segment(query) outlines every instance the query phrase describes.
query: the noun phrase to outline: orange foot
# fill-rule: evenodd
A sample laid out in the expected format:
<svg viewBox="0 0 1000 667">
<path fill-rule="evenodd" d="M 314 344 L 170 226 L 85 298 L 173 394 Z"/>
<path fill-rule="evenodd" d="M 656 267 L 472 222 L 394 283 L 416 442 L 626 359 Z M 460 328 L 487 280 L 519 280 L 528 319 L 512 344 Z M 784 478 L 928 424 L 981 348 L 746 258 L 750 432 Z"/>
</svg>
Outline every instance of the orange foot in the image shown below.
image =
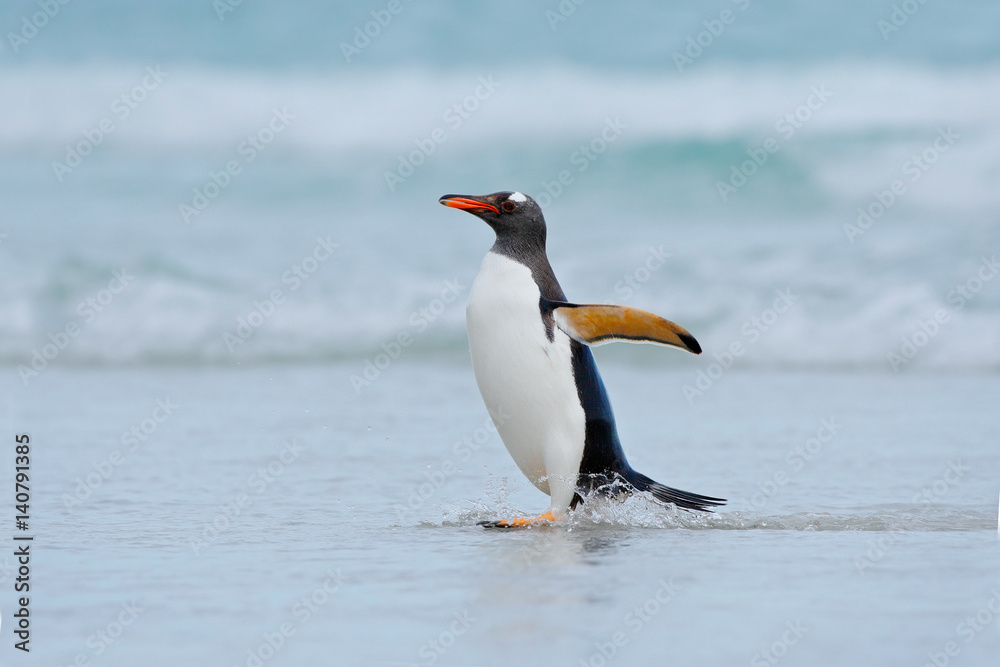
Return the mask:
<svg viewBox="0 0 1000 667">
<path fill-rule="evenodd" d="M 486 521 L 477 523 L 486 528 L 516 528 L 550 524 L 558 520 L 551 511 L 534 518 L 516 518 L 508 520 Z"/>
</svg>

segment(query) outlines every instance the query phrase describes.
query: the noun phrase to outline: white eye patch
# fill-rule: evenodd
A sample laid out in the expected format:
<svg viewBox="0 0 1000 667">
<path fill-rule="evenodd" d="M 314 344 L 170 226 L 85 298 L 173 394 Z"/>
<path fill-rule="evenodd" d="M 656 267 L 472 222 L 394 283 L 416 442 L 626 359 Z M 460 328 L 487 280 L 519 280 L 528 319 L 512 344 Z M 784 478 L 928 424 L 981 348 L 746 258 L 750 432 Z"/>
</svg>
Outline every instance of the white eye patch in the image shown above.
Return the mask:
<svg viewBox="0 0 1000 667">
<path fill-rule="evenodd" d="M 526 202 L 527 198 L 524 194 L 519 192 L 513 192 L 508 198 L 508 200 L 520 203 Z"/>
</svg>

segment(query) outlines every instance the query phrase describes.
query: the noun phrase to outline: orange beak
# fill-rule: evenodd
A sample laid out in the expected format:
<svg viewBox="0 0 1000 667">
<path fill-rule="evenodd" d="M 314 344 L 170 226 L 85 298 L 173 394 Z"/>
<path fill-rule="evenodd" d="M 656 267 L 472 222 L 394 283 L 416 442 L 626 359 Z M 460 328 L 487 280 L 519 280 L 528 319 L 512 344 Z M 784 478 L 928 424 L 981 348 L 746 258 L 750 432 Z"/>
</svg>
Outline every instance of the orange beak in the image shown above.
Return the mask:
<svg viewBox="0 0 1000 667">
<path fill-rule="evenodd" d="M 499 215 L 498 207 L 472 197 L 456 195 L 445 195 L 439 199 L 439 203 L 449 207 L 467 210 L 489 210 Z"/>
</svg>

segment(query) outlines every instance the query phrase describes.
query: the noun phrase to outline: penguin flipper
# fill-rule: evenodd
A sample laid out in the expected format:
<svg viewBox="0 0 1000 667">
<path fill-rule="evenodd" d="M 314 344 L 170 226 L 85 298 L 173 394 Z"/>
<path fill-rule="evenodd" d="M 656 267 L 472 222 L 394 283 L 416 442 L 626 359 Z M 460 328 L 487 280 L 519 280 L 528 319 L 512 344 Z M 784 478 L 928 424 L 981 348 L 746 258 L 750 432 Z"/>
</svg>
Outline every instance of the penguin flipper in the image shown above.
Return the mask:
<svg viewBox="0 0 1000 667">
<path fill-rule="evenodd" d="M 648 343 L 672 346 L 697 354 L 701 353 L 701 347 L 694 337 L 682 327 L 657 315 L 635 308 L 613 305 L 587 305 L 545 300 L 542 305 L 550 309 L 555 323 L 561 330 L 573 339 L 590 347 L 616 341 L 636 343 Z"/>
</svg>

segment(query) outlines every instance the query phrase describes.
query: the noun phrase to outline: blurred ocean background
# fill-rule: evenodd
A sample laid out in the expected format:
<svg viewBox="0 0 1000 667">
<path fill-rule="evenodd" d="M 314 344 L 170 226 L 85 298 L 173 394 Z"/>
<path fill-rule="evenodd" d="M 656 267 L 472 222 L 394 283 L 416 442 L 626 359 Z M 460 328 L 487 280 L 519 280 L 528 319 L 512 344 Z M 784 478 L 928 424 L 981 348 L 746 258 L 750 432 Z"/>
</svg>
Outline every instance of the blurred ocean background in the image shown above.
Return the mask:
<svg viewBox="0 0 1000 667">
<path fill-rule="evenodd" d="M 1000 163 L 1000 8 L 988 1 L 925 6 L 885 40 L 877 22 L 891 18 L 892 3 L 728 3 L 610 6 L 586 2 L 552 30 L 547 5 L 481 3 L 458 7 L 408 3 L 349 63 L 342 51 L 383 7 L 344 3 L 242 4 L 220 20 L 210 1 L 69 4 L 15 54 L 8 36 L 0 60 L 0 186 L 3 196 L 0 361 L 20 365 L 111 279 L 111 270 L 127 267 L 137 279 L 59 355 L 58 365 L 226 364 L 366 358 L 409 325 L 409 315 L 437 297 L 450 278 L 467 288 L 490 241 L 490 230 L 435 203 L 440 194 L 521 190 L 545 201 L 551 259 L 570 298 L 580 301 L 623 301 L 662 313 L 691 329 L 707 349 L 725 347 L 780 288 L 801 296 L 794 309 L 745 356 L 745 365 L 891 371 L 886 356 L 947 302 L 948 292 L 967 281 L 997 246 Z M 988 282 L 906 370 L 994 372 L 1000 367 L 1000 290 Z M 320 235 L 341 247 L 248 342 L 232 354 L 222 338 L 274 288 L 289 289 L 280 278 L 312 251 Z M 461 300 L 418 336 L 407 358 L 440 353 L 466 358 Z M 908 188 L 853 244 L 844 229 L 897 178 Z M 718 187 L 770 137 L 781 147 L 725 202 Z M 681 72 L 674 59 L 727 8 L 734 20 Z M 903 165 L 929 148 L 947 127 L 958 137 L 914 183 Z M 650 247 L 663 248 L 671 259 L 630 294 L 621 283 L 647 261 Z M 205 188 L 234 159 L 241 172 L 196 214 L 183 215 Z M 57 173 L 71 149 L 97 135 L 104 118 L 115 128 L 68 172 Z M 276 108 L 293 116 L 262 150 L 239 151 L 271 121 Z M 776 125 L 808 102 L 814 86 L 831 94 L 799 127 Z M 9 2 L 0 15 L 6 33 L 38 7 L 32 2 Z M 623 126 L 602 154 L 578 152 L 600 137 L 608 118 Z M 386 178 L 416 151 L 421 164 L 391 189 Z M 161 82 L 149 78 L 146 67 L 160 68 Z"/>
<path fill-rule="evenodd" d="M 994 664 L 1000 631 L 987 605 L 1000 581 L 996 529 L 1000 429 L 994 408 L 1000 389 L 1000 5 L 994 2 L 571 2 L 312 2 L 8 0 L 0 9 L 0 411 L 4 436 L 28 430 L 36 443 L 37 650 L 18 664 L 183 664 L 265 664 L 428 665 L 774 664 L 761 651 L 788 664 Z M 495 535 L 475 527 L 478 520 L 543 510 L 549 501 L 522 480 L 488 423 L 473 382 L 464 324 L 464 300 L 493 234 L 482 222 L 436 203 L 446 193 L 482 194 L 519 189 L 542 202 L 549 228 L 549 257 L 571 301 L 624 303 L 656 312 L 688 328 L 706 351 L 698 357 L 641 346 L 607 346 L 597 352 L 632 463 L 658 481 L 732 502 L 713 518 L 666 513 L 641 502 L 595 509 L 563 529 Z M 258 650 L 295 606 L 340 567 L 348 582 L 271 657 Z M 224 510 L 287 440 L 307 449 L 239 518 Z M 167 396 L 183 406 L 96 486 L 85 482 Z M 134 597 L 149 609 L 113 645 L 92 639 Z M 12 656 L 10 564 L 0 559 L 0 653 Z M 626 618 L 673 577 L 681 592 L 636 629 Z M 785 458 L 832 418 L 845 425 L 819 455 Z M 448 652 L 429 649 L 464 611 L 477 619 Z M 780 643 L 798 619 L 810 629 L 795 645 Z M 987 608 L 971 641 L 958 624 Z M 227 527 L 199 549 L 220 515 Z M 436 485 L 446 461 L 459 471 Z M 630 639 L 607 654 L 619 629 Z"/>
</svg>

